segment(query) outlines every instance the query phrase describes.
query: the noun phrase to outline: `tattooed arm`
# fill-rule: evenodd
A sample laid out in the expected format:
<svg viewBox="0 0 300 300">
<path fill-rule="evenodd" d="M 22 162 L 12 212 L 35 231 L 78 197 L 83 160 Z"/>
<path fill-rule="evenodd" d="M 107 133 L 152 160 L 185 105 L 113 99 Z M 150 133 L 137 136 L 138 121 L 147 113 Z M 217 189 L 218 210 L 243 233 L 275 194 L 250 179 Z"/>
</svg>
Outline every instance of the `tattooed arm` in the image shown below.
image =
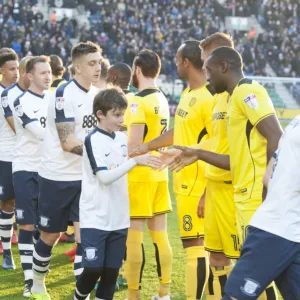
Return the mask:
<svg viewBox="0 0 300 300">
<path fill-rule="evenodd" d="M 61 123 L 56 123 L 56 126 L 61 145 L 64 151 L 72 153 L 78 155 L 82 156 L 83 152 L 83 142 L 82 142 L 76 137 L 74 133 L 75 129 L 75 123 L 71 122 L 59 122 Z"/>
</svg>

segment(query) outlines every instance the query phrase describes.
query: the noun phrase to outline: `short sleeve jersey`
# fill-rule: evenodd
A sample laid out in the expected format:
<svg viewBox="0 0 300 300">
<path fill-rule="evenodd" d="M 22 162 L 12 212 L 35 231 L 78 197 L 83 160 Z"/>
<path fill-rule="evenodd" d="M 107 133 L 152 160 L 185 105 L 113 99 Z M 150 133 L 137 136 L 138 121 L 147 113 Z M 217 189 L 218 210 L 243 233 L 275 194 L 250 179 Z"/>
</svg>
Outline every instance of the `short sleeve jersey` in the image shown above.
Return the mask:
<svg viewBox="0 0 300 300">
<path fill-rule="evenodd" d="M 14 113 L 13 113 L 17 139 L 14 152 L 13 167 L 13 172 L 21 171 L 38 172 L 39 166 L 40 166 L 41 156 L 42 141 L 37 138 L 27 127 L 29 124 L 34 123 L 38 126 L 45 128 L 47 123 L 47 117 L 48 99 L 47 95 L 39 95 L 29 90 L 27 90 L 18 97 L 14 102 Z"/>
<path fill-rule="evenodd" d="M 48 115 L 48 124 L 44 140 L 42 155 L 41 167 L 39 171 L 40 176 L 49 180 L 62 181 L 76 181 L 82 179 L 82 157 L 73 153 L 67 152 L 62 149 L 56 126 L 56 124 L 72 122 L 75 126 L 75 135 L 79 140 L 83 142 L 86 135 L 93 130 L 97 123 L 96 119 L 93 114 L 93 100 L 98 90 L 93 86 L 88 90 L 83 87 L 75 80 L 72 80 L 60 86 L 54 91 L 52 92 L 49 100 Z"/>
<path fill-rule="evenodd" d="M 14 149 L 16 142 L 16 136 L 14 131 L 12 130 L 7 121 L 6 118 L 14 116 L 13 115 L 14 108 L 13 103 L 15 99 L 25 91 L 16 83 L 2 90 L 1 98 L 0 121 L 0 141 L 1 139 L 0 148 L 0 160 L 5 161 L 12 162 Z"/>
<path fill-rule="evenodd" d="M 131 98 L 129 106 L 128 125 L 128 136 L 131 134 L 131 125 L 145 125 L 143 144 L 159 136 L 168 130 L 169 122 L 169 112 L 168 101 L 161 91 L 157 88 L 149 88 L 142 91 Z M 152 182 L 167 181 L 168 177 L 167 170 L 161 171 L 153 171 L 150 167 L 138 166 L 131 170 L 128 175 L 129 181 L 136 182 Z"/>
<path fill-rule="evenodd" d="M 228 105 L 229 99 L 229 95 L 226 91 L 225 93 L 215 95 L 214 100 L 212 116 L 212 132 L 211 147 L 210 151 L 220 154 L 229 154 L 229 149 L 228 142 L 226 125 Z M 205 174 L 206 178 L 215 181 L 221 181 L 227 183 L 231 183 L 231 175 L 230 171 L 219 168 L 209 164 L 207 164 Z"/>
<path fill-rule="evenodd" d="M 121 132 L 110 134 L 97 127 L 85 138 L 84 146 L 83 163 L 83 172 L 82 189 L 80 201 L 80 228 L 94 228 L 102 230 L 110 231 L 128 228 L 130 224 L 129 211 L 128 182 L 127 174 L 123 176 L 109 185 L 102 184 L 96 176 L 97 172 L 101 172 L 115 168 L 127 161 L 127 135 Z"/>
<path fill-rule="evenodd" d="M 230 165 L 234 189 L 234 197 L 235 201 L 240 201 L 253 198 L 262 198 L 262 193 L 263 187 L 262 180 L 266 167 L 267 159 L 266 140 L 259 132 L 256 126 L 262 120 L 267 117 L 275 114 L 275 110 L 266 90 L 263 86 L 252 80 L 245 78 L 238 83 L 231 96 L 228 108 L 227 134 L 228 138 L 230 159 Z"/>
<path fill-rule="evenodd" d="M 174 137 L 174 144 L 184 146 L 192 146 L 203 142 L 212 136 L 212 115 L 213 97 L 214 93 L 209 84 L 206 84 L 198 89 L 192 89 L 188 88 L 183 91 L 181 95 L 180 101 L 175 114 Z M 174 192 L 181 195 L 198 196 L 202 195 L 206 186 L 206 180 L 204 175 L 206 163 L 198 161 L 178 172 L 174 172 Z"/>
</svg>

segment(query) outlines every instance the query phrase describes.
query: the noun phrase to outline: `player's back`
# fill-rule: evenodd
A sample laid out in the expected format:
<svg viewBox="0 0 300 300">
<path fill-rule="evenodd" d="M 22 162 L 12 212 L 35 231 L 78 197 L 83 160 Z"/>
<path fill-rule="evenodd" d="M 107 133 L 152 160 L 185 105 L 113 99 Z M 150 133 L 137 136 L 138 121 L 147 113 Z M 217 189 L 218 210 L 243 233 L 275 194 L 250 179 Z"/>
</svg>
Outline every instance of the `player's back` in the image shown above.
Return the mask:
<svg viewBox="0 0 300 300">
<path fill-rule="evenodd" d="M 273 166 L 273 170 L 271 176 L 268 186 L 267 198 L 258 209 L 253 218 L 250 224 L 264 230 L 299 243 L 300 239 L 300 181 L 299 171 L 300 167 L 300 116 L 297 116 L 286 128 L 284 133 L 280 140 L 278 149 L 275 154 L 276 159 Z"/>
<path fill-rule="evenodd" d="M 208 83 L 199 88 L 195 89 L 186 88 L 182 93 L 179 104 L 176 111 L 174 130 L 174 144 L 184 146 L 193 146 L 200 143 L 201 144 L 211 136 L 211 122 L 213 99 L 214 92 L 213 91 Z M 205 166 L 205 162 L 198 161 L 180 171 L 180 172 L 174 174 L 174 192 L 177 194 L 189 196 L 202 196 L 206 183 L 204 176 Z"/>
<path fill-rule="evenodd" d="M 137 125 L 145 125 L 143 144 L 156 138 L 168 130 L 169 124 L 169 112 L 168 101 L 162 92 L 157 88 L 149 88 L 140 92 L 131 98 L 129 106 L 128 131 L 129 136 L 131 131 L 130 126 Z M 143 182 L 152 181 L 167 181 L 167 171 L 154 171 L 147 167 L 137 167 L 129 172 L 129 181 Z"/>
<path fill-rule="evenodd" d="M 227 130 L 230 158 L 230 164 L 235 196 L 235 201 L 241 201 L 249 199 L 261 199 L 263 190 L 262 179 L 266 168 L 267 156 L 267 140 L 259 132 L 256 126 L 260 121 L 267 117 L 275 114 L 275 110 L 266 90 L 263 86 L 252 80 L 243 78 L 239 83 L 232 93 L 228 107 L 228 115 Z"/>
</svg>

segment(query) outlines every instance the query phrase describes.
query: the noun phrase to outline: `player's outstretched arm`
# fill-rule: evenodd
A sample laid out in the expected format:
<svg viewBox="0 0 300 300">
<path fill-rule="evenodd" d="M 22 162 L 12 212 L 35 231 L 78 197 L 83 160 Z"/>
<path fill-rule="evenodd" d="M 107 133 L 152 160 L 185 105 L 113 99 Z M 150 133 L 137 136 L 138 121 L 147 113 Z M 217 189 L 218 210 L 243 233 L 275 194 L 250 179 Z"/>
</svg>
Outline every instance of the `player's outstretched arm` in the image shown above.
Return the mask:
<svg viewBox="0 0 300 300">
<path fill-rule="evenodd" d="M 181 170 L 185 167 L 197 161 L 197 160 L 201 160 L 215 166 L 223 169 L 230 170 L 230 164 L 229 155 L 223 155 L 208 151 L 201 149 L 194 149 L 189 147 L 177 146 L 175 144 L 174 148 L 182 151 L 182 153 L 176 157 L 168 164 L 169 168 L 173 171 L 177 171 L 177 172 Z"/>
<path fill-rule="evenodd" d="M 61 145 L 63 150 L 74 154 L 82 156 L 83 152 L 83 142 L 80 141 L 75 135 L 75 123 L 73 122 L 58 122 L 60 123 L 56 123 L 56 126 Z"/>
<path fill-rule="evenodd" d="M 116 168 L 109 170 L 100 170 L 96 173 L 99 180 L 102 184 L 108 185 L 112 183 L 120 178 L 126 174 L 134 167 L 137 165 L 140 165 L 152 167 L 152 168 L 157 169 L 161 167 L 161 162 L 158 156 L 155 156 L 150 154 L 146 154 L 144 155 L 135 157 L 130 159 L 121 165 Z"/>
<path fill-rule="evenodd" d="M 279 141 L 283 133 L 283 131 L 280 125 L 276 116 L 272 115 L 265 118 L 259 122 L 256 126 L 261 135 L 262 135 L 266 138 L 267 142 L 267 163 L 269 162 L 276 150 L 277 150 Z"/>
<path fill-rule="evenodd" d="M 160 136 L 152 140 L 133 149 L 131 153 L 130 152 L 130 157 L 132 157 L 143 154 L 147 153 L 150 151 L 156 150 L 173 145 L 173 143 L 174 129 L 172 128 L 170 129 Z"/>
</svg>

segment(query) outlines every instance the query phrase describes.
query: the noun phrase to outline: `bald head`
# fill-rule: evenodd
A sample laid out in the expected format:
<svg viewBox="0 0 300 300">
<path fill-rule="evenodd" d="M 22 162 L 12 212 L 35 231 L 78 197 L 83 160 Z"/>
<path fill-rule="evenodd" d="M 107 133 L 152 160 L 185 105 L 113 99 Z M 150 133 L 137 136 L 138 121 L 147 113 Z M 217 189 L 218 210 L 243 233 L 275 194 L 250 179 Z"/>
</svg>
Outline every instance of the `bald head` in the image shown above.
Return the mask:
<svg viewBox="0 0 300 300">
<path fill-rule="evenodd" d="M 129 88 L 130 82 L 131 82 L 132 70 L 129 65 L 119 62 L 110 67 L 108 71 L 107 80 L 107 82 L 120 87 L 124 90 Z"/>
<path fill-rule="evenodd" d="M 237 71 L 241 71 L 243 67 L 243 61 L 241 56 L 238 51 L 232 48 L 228 47 L 219 47 L 212 52 L 208 59 L 210 62 L 216 65 L 227 64 L 227 65 L 229 69 Z"/>
</svg>

